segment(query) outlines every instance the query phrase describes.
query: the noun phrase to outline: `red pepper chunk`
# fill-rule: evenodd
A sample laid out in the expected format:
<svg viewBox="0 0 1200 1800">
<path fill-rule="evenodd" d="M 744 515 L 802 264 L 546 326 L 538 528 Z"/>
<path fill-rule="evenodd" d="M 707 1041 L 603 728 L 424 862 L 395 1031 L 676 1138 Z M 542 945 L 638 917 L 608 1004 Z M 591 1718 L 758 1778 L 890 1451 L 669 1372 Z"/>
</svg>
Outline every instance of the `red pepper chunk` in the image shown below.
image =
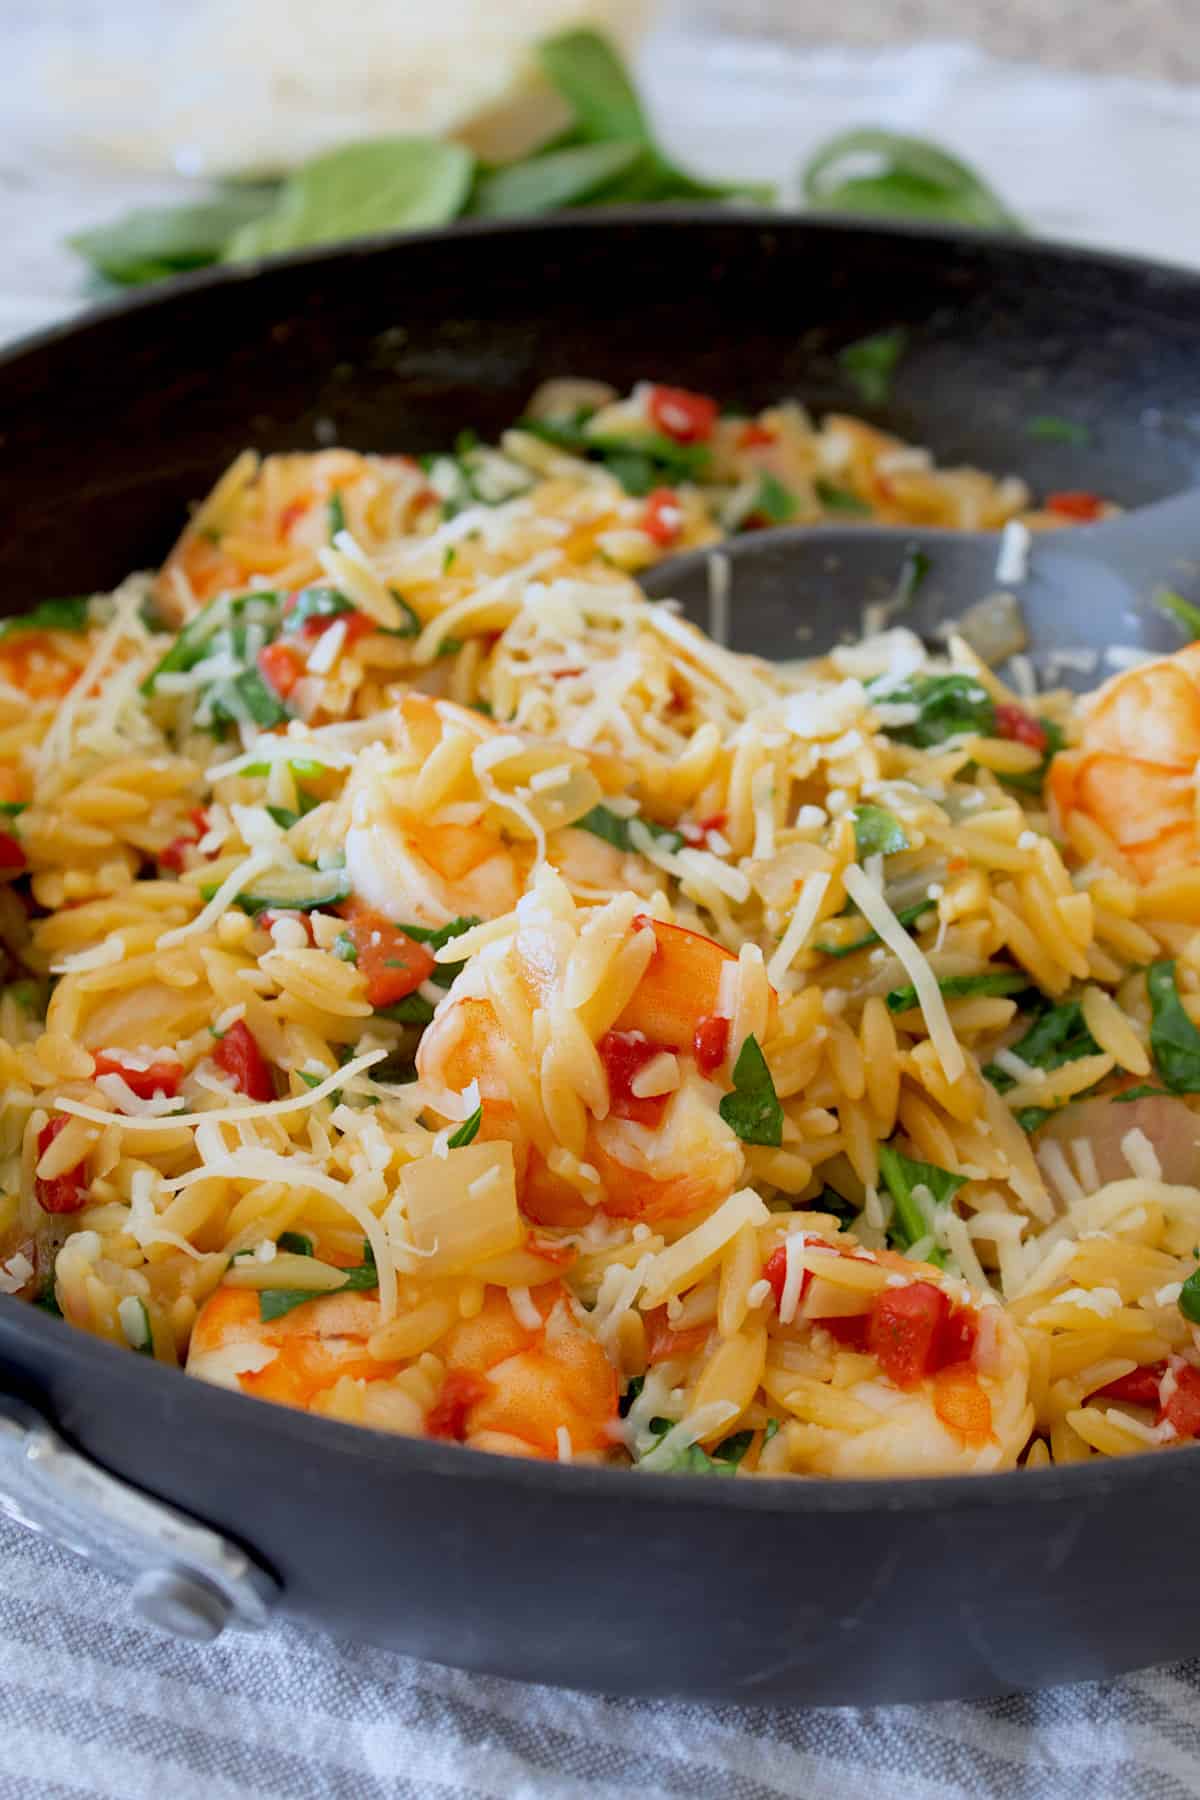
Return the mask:
<svg viewBox="0 0 1200 1800">
<path fill-rule="evenodd" d="M 641 1032 L 612 1030 L 604 1034 L 596 1046 L 608 1080 L 611 1114 L 653 1128 L 659 1124 L 669 1096 L 639 1097 L 632 1092 L 632 1084 L 640 1070 L 661 1053 L 664 1047 L 649 1040 Z"/>
<path fill-rule="evenodd" d="M 710 397 L 685 389 L 666 386 L 651 387 L 648 402 L 648 410 L 654 425 L 666 435 L 681 443 L 706 442 L 712 435 L 718 415 L 717 403 Z"/>
<path fill-rule="evenodd" d="M 23 871 L 27 865 L 27 860 L 22 846 L 16 838 L 7 832 L 0 831 L 0 873 L 4 874 Z"/>
<path fill-rule="evenodd" d="M 452 1369 L 447 1373 L 438 1399 L 426 1417 L 426 1434 L 430 1437 L 462 1442 L 466 1434 L 467 1413 L 491 1392 L 491 1383 L 487 1378 L 468 1371 Z"/>
<path fill-rule="evenodd" d="M 730 1023 L 729 1018 L 712 1016 L 703 1018 L 697 1024 L 693 1039 L 693 1053 L 699 1070 L 706 1075 L 711 1075 L 723 1062 L 727 1054 Z"/>
<path fill-rule="evenodd" d="M 366 979 L 366 999 L 376 1009 L 394 1005 L 420 987 L 431 975 L 436 966 L 433 956 L 424 946 L 410 938 L 381 913 L 356 901 L 341 910 L 346 922 L 346 931 L 355 949 L 357 966 Z"/>
<path fill-rule="evenodd" d="M 1024 744 L 1042 753 L 1048 748 L 1048 736 L 1042 724 L 1018 706 L 1010 704 L 998 704 L 995 709 L 995 729 L 997 737 Z"/>
<path fill-rule="evenodd" d="M 1200 1435 L 1200 1371 L 1185 1363 L 1174 1368 L 1175 1382 L 1173 1390 L 1161 1406 L 1159 1422 L 1165 1419 L 1173 1426 L 1178 1437 L 1182 1439 L 1194 1438 Z"/>
<path fill-rule="evenodd" d="M 1157 1409 L 1160 1403 L 1159 1385 L 1167 1366 L 1164 1359 L 1153 1364 L 1140 1367 L 1096 1390 L 1099 1396 L 1135 1405 Z"/>
<path fill-rule="evenodd" d="M 763 1269 L 763 1278 L 767 1280 L 772 1290 L 777 1308 L 781 1304 L 787 1276 L 787 1248 L 786 1243 L 776 1247 L 767 1259 Z M 812 1280 L 812 1271 L 806 1268 L 803 1273 L 800 1286 L 798 1300 L 802 1300 Z"/>
<path fill-rule="evenodd" d="M 918 1281 L 899 1288 L 883 1290 L 871 1311 L 867 1340 L 868 1346 L 879 1362 L 884 1375 L 899 1388 L 911 1388 L 933 1370 L 938 1335 L 948 1317 L 950 1304 L 946 1295 L 932 1283 Z"/>
<path fill-rule="evenodd" d="M 272 1101 L 276 1096 L 270 1067 L 252 1034 L 242 1019 L 234 1021 L 217 1042 L 213 1055 L 217 1066 L 230 1076 L 236 1088 L 253 1101 Z"/>
<path fill-rule="evenodd" d="M 683 513 L 678 496 L 671 488 L 663 487 L 652 491 L 647 497 L 640 527 L 658 546 L 665 547 L 675 542 L 679 535 L 683 520 Z"/>
<path fill-rule="evenodd" d="M 143 1068 L 129 1066 L 117 1055 L 101 1052 L 95 1057 L 95 1075 L 114 1074 L 120 1076 L 135 1095 L 144 1100 L 164 1095 L 173 1097 L 178 1094 L 183 1079 L 183 1065 L 180 1061 L 155 1062 Z"/>
<path fill-rule="evenodd" d="M 737 439 L 738 448 L 748 448 L 763 447 L 774 444 L 777 440 L 777 434 L 773 429 L 759 422 L 755 421 L 747 424 L 741 429 Z"/>
<path fill-rule="evenodd" d="M 260 674 L 281 698 L 286 698 L 292 691 L 305 672 L 306 662 L 298 646 L 280 640 L 266 646 L 258 652 L 257 665 Z"/>
<path fill-rule="evenodd" d="M 1048 495 L 1045 504 L 1046 510 L 1084 523 L 1097 521 L 1102 515 L 1105 504 L 1100 497 L 1088 491 L 1064 491 Z"/>
<path fill-rule="evenodd" d="M 84 1172 L 84 1160 L 71 1169 L 53 1177 L 35 1179 L 35 1193 L 38 1203 L 44 1211 L 50 1214 L 68 1214 L 81 1210 L 86 1200 L 87 1181 Z M 58 1114 L 49 1120 L 37 1134 L 38 1160 L 70 1122 L 68 1115 Z"/>
</svg>

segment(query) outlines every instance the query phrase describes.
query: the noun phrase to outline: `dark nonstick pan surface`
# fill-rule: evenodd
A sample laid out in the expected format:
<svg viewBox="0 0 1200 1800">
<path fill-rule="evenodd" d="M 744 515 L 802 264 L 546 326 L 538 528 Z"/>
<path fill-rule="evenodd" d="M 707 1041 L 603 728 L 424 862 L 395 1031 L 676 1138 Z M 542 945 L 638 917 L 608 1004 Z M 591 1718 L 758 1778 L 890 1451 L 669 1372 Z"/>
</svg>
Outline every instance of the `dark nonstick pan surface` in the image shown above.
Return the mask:
<svg viewBox="0 0 1200 1800">
<path fill-rule="evenodd" d="M 725 213 L 658 211 L 450 231 L 197 278 L 40 338 L 0 360 L 0 613 L 55 595 L 107 587 L 166 552 L 185 510 L 240 448 L 308 448 L 334 441 L 372 450 L 442 448 L 466 425 L 490 436 L 516 415 L 539 379 L 558 374 L 673 381 L 754 408 L 782 395 L 870 416 L 949 459 L 1025 474 L 1037 489 L 1090 488 L 1134 506 L 1196 485 L 1200 461 L 1200 278 L 1179 271 L 1032 244 Z M 613 1692 L 706 1695 L 745 1702 L 858 1703 L 941 1698 L 1110 1674 L 1195 1651 L 1200 1571 L 1186 1552 L 1200 1500 L 1200 1450 L 993 1477 L 863 1483 L 710 1481 L 520 1463 L 349 1428 L 210 1388 L 84 1336 L 14 1301 L 0 1299 L 0 1388 L 37 1408 L 96 1463 L 229 1535 L 280 1584 L 282 1607 L 343 1634 L 465 1667 Z M 911 343 L 886 410 L 865 409 L 836 362 L 846 342 L 901 324 Z M 1086 444 L 1031 436 L 1030 421 L 1049 414 L 1087 428 Z M 1096 647 L 1129 634 L 1098 614 Z M 11 1485 L 0 1459 L 0 1505 Z"/>
</svg>

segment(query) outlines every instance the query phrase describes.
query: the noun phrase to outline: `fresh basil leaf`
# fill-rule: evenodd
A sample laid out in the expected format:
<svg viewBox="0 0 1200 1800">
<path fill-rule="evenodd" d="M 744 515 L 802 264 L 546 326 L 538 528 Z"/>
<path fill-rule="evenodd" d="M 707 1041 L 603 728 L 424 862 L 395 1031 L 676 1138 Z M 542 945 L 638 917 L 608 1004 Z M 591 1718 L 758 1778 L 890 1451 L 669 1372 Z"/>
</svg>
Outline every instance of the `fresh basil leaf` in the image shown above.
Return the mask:
<svg viewBox="0 0 1200 1800">
<path fill-rule="evenodd" d="M 1059 1109 L 1032 1106 L 1017 1109 L 1013 1115 L 1022 1130 L 1029 1135 L 1034 1132 Z"/>
<path fill-rule="evenodd" d="M 938 986 L 944 996 L 961 997 L 973 995 L 1006 996 L 1027 990 L 1030 986 L 1030 977 L 1018 971 L 994 971 L 971 976 L 953 976 L 939 979 Z M 915 986 L 908 985 L 892 991 L 885 997 L 889 1011 L 898 1012 L 908 1011 L 919 1003 Z"/>
<path fill-rule="evenodd" d="M 932 559 L 924 552 L 914 546 L 907 551 L 903 560 L 893 599 L 894 608 L 901 609 L 912 603 L 932 568 Z"/>
<path fill-rule="evenodd" d="M 482 1123 L 482 1110 L 481 1105 L 466 1119 L 459 1126 L 447 1141 L 447 1149 L 464 1147 L 472 1143 L 478 1134 Z"/>
<path fill-rule="evenodd" d="M 761 475 L 749 517 L 763 517 L 772 525 L 783 525 L 796 516 L 797 504 L 795 495 L 768 471 Z"/>
<path fill-rule="evenodd" d="M 929 140 L 876 128 L 857 128 L 839 134 L 816 149 L 802 172 L 803 189 L 810 206 L 819 211 L 841 211 L 896 217 L 931 217 L 995 230 L 1022 231 L 1021 223 L 994 191 L 970 166 Z M 864 172 L 864 161 L 872 166 Z"/>
<path fill-rule="evenodd" d="M 110 282 L 124 286 L 139 285 L 219 261 L 233 236 L 270 212 L 277 200 L 277 189 L 265 186 L 234 187 L 208 201 L 171 208 L 137 209 L 103 226 L 69 236 L 66 245 Z"/>
<path fill-rule="evenodd" d="M 470 210 L 480 216 L 513 217 L 534 215 L 585 202 L 605 186 L 627 172 L 640 158 L 643 148 L 639 143 L 591 142 L 514 162 L 481 175 L 477 181 Z"/>
<path fill-rule="evenodd" d="M 1099 1053 L 1099 1048 L 1085 1024 L 1080 1002 L 1068 1001 L 1042 1010 L 1022 1037 L 1011 1045 L 1012 1053 L 1029 1066 L 1050 1072 L 1070 1062 Z M 998 1092 L 1005 1093 L 1015 1085 L 1014 1078 L 992 1063 L 982 1071 Z"/>
<path fill-rule="evenodd" d="M 892 381 L 897 365 L 907 346 L 908 334 L 902 326 L 877 333 L 847 345 L 838 355 L 839 364 L 865 404 L 874 407 L 883 407 L 890 397 Z"/>
<path fill-rule="evenodd" d="M 0 813 L 10 818 L 15 818 L 28 809 L 30 802 L 26 801 L 6 801 L 0 803 Z"/>
<path fill-rule="evenodd" d="M 909 848 L 909 840 L 898 820 L 886 809 L 875 805 L 864 803 L 854 807 L 851 815 L 854 825 L 856 852 L 859 859 L 875 854 L 892 855 Z"/>
<path fill-rule="evenodd" d="M 651 146 L 653 139 L 642 105 L 618 55 L 601 33 L 585 28 L 576 28 L 542 40 L 536 48 L 543 71 L 570 107 L 578 135 L 588 143 L 622 141 Z"/>
<path fill-rule="evenodd" d="M 878 704 L 916 706 L 919 717 L 907 726 L 888 726 L 887 736 L 918 748 L 931 748 L 966 733 L 990 735 L 995 727 L 995 706 L 989 694 L 975 676 L 954 673 L 943 675 L 916 675 L 901 683 L 889 682 L 884 676 L 882 692 L 879 678 L 867 686 L 868 697 Z"/>
<path fill-rule="evenodd" d="M 917 1243 L 932 1231 L 932 1220 L 914 1194 L 915 1188 L 924 1187 L 930 1195 L 935 1209 L 947 1207 L 967 1178 L 936 1166 L 910 1159 L 885 1143 L 878 1148 L 880 1170 L 893 1201 L 893 1214 L 888 1235 L 893 1247 L 905 1250 Z M 940 1266 L 944 1263 L 944 1252 L 935 1251 L 926 1259 Z"/>
<path fill-rule="evenodd" d="M 1054 415 L 1039 415 L 1029 419 L 1026 426 L 1027 434 L 1032 438 L 1045 441 L 1060 442 L 1081 446 L 1089 444 L 1091 435 L 1088 426 Z"/>
<path fill-rule="evenodd" d="M 294 1289 L 262 1289 L 259 1293 L 260 1322 L 267 1323 L 284 1316 L 305 1303 L 352 1291 L 369 1291 L 378 1287 L 378 1272 L 372 1257 L 361 1265 L 343 1271 L 346 1278 L 338 1288 L 316 1290 Z"/>
<path fill-rule="evenodd" d="M 315 157 L 288 178 L 270 212 L 237 229 L 224 251 L 224 261 L 243 261 L 313 245 L 342 241 L 376 233 L 418 229 L 447 223 L 464 209 L 474 174 L 474 157 L 463 145 L 419 136 L 390 136 L 362 140 Z"/>
<path fill-rule="evenodd" d="M 590 832 L 624 853 L 639 854 L 630 835 L 630 826 L 636 821 L 668 852 L 673 853 L 682 847 L 685 841 L 680 833 L 636 815 L 632 818 L 622 817 L 602 804 L 598 804 L 573 822 L 575 828 Z"/>
<path fill-rule="evenodd" d="M 1188 601 L 1173 590 L 1164 590 L 1156 596 L 1156 604 L 1159 609 L 1174 619 L 1187 633 L 1190 639 L 1200 639 L 1200 606 Z"/>
<path fill-rule="evenodd" d="M 735 1468 L 740 1464 L 751 1445 L 755 1434 L 753 1430 L 749 1429 L 734 1434 L 720 1442 L 712 1451 L 712 1461 Z"/>
<path fill-rule="evenodd" d="M 28 611 L 0 620 L 0 639 L 24 633 L 57 630 L 78 633 L 86 631 L 89 621 L 89 601 L 87 597 L 80 596 L 45 601 Z"/>
<path fill-rule="evenodd" d="M 768 1066 L 755 1036 L 750 1033 L 743 1042 L 733 1069 L 733 1092 L 723 1096 L 719 1104 L 720 1116 L 744 1143 L 778 1147 L 782 1144 L 783 1113 Z"/>
<path fill-rule="evenodd" d="M 276 1240 L 278 1249 L 288 1253 L 311 1257 L 314 1255 L 314 1241 L 306 1235 L 289 1231 L 281 1232 Z"/>
<path fill-rule="evenodd" d="M 814 481 L 814 490 L 818 499 L 827 510 L 855 516 L 865 516 L 870 514 L 871 507 L 855 493 L 830 482 L 821 476 Z"/>
<path fill-rule="evenodd" d="M 1180 999 L 1174 960 L 1160 960 L 1150 965 L 1146 972 L 1146 983 L 1152 1011 L 1150 1034 L 1151 1050 L 1160 1075 L 1172 1092 L 1176 1094 L 1200 1092 L 1200 1032 L 1192 1022 Z"/>
<path fill-rule="evenodd" d="M 1183 1317 L 1192 1323 L 1200 1323 L 1200 1269 L 1196 1269 L 1183 1283 L 1178 1299 L 1178 1308 Z"/>
<path fill-rule="evenodd" d="M 863 936 L 850 943 L 838 945 L 827 943 L 818 943 L 813 947 L 822 954 L 837 958 L 843 958 L 880 942 L 878 933 L 871 929 Z M 896 912 L 897 921 L 906 929 L 917 924 L 922 917 L 936 907 L 936 902 L 927 898 Z"/>
<path fill-rule="evenodd" d="M 271 819 L 283 830 L 289 830 L 299 821 L 301 814 L 290 809 L 268 804 L 266 810 Z"/>
<path fill-rule="evenodd" d="M 268 637 L 273 636 L 279 625 L 281 596 L 274 591 L 265 590 L 231 596 L 224 594 L 218 595 L 184 626 L 159 662 L 142 683 L 141 692 L 152 696 L 158 679 L 162 674 L 188 671 L 208 655 L 213 641 L 219 633 L 227 631 L 235 642 L 236 654 L 243 654 L 246 627 L 249 623 L 260 624 Z"/>
</svg>

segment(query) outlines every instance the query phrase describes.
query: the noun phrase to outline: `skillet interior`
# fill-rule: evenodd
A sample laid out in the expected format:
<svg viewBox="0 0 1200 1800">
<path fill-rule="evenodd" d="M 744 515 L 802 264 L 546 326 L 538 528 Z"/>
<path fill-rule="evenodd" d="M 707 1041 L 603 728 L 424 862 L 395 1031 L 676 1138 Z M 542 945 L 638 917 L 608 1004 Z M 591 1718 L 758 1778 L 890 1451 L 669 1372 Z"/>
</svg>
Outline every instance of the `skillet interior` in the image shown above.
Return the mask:
<svg viewBox="0 0 1200 1800">
<path fill-rule="evenodd" d="M 882 422 L 950 457 L 1026 471 L 1037 486 L 1093 487 L 1136 503 L 1191 485 L 1200 461 L 1196 277 L 1113 259 L 942 234 L 658 212 L 508 228 L 478 227 L 190 281 L 32 343 L 0 364 L 0 487 L 8 503 L 0 561 L 4 611 L 56 594 L 107 585 L 166 550 L 185 507 L 248 439 L 265 449 L 308 446 L 334 436 L 361 448 L 436 447 L 467 423 L 491 433 L 513 416 L 539 377 L 581 371 L 620 383 L 657 374 L 752 405 L 792 392 L 818 409 L 862 406 L 838 374 L 837 347 L 902 322 L 913 341 Z M 466 1666 L 617 1691 L 835 1703 L 945 1697 L 1110 1673 L 1192 1650 L 1200 1580 L 1178 1553 L 1200 1497 L 1200 1452 L 976 1481 L 714 1483 L 529 1467 L 339 1427 L 192 1384 L 4 1301 L 0 1306 L 0 1362 L 11 1390 L 36 1401 L 102 1463 L 230 1532 L 282 1576 L 287 1606 L 343 1632 Z M 1050 412 L 1090 427 L 1087 447 L 1030 439 L 1029 417 Z"/>
</svg>

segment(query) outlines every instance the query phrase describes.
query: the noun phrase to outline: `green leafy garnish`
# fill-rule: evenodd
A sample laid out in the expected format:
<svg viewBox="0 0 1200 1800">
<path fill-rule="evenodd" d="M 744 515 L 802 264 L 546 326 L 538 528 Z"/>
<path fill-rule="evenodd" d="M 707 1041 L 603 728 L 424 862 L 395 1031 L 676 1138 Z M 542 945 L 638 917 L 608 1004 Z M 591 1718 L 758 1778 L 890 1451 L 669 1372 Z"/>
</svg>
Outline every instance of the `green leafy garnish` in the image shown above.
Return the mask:
<svg viewBox="0 0 1200 1800">
<path fill-rule="evenodd" d="M 815 1212 L 829 1215 L 837 1219 L 841 1230 L 849 1230 L 858 1219 L 860 1210 L 831 1186 L 826 1185 L 817 1199 L 804 1203 Z"/>
<path fill-rule="evenodd" d="M 358 955 L 357 948 L 353 938 L 349 933 L 342 932 L 335 938 L 331 947 L 332 953 L 337 959 L 357 965 Z"/>
<path fill-rule="evenodd" d="M 1023 1037 L 1010 1046 L 1012 1053 L 1029 1066 L 1050 1072 L 1070 1062 L 1099 1053 L 1099 1048 L 1085 1024 L 1080 1003 L 1075 1000 L 1042 1009 Z M 1014 1116 L 1025 1132 L 1035 1131 L 1057 1108 L 1030 1106 L 1016 1110 Z M 1006 1093 L 1016 1084 L 1013 1077 L 993 1063 L 985 1066 L 982 1072 L 1000 1094 Z"/>
<path fill-rule="evenodd" d="M 1183 1317 L 1192 1323 L 1200 1323 L 1200 1269 L 1196 1269 L 1183 1283 L 1178 1299 L 1178 1308 Z"/>
<path fill-rule="evenodd" d="M 1127 1104 L 1139 1099 L 1153 1097 L 1164 1097 L 1171 1098 L 1175 1097 L 1170 1089 L 1149 1083 L 1143 1083 L 1112 1096 L 1112 1104 Z"/>
<path fill-rule="evenodd" d="M 1152 1011 L 1150 1034 L 1151 1050 L 1160 1075 L 1173 1094 L 1200 1093 L 1200 1034 L 1183 1006 L 1178 989 L 1174 960 L 1160 960 L 1150 965 L 1146 972 L 1146 983 Z"/>
<path fill-rule="evenodd" d="M 838 355 L 838 362 L 866 405 L 874 407 L 884 406 L 890 397 L 892 381 L 897 365 L 907 346 L 907 332 L 900 326 L 859 340 L 846 346 Z"/>
<path fill-rule="evenodd" d="M 881 942 L 878 933 L 872 929 L 863 936 L 845 944 L 818 943 L 813 947 L 821 953 L 836 958 L 842 958 Z M 936 901 L 925 898 L 905 908 L 898 910 L 895 915 L 899 923 L 906 929 L 917 924 L 923 915 L 936 908 Z"/>
<path fill-rule="evenodd" d="M 332 619 L 355 611 L 353 603 L 337 589 L 328 585 L 316 584 L 302 589 L 283 619 L 282 629 L 285 634 L 299 634 L 314 619 Z M 329 501 L 329 536 L 345 528 L 345 520 L 340 493 L 334 492 Z M 335 501 L 338 515 L 335 520 Z"/>
<path fill-rule="evenodd" d="M 1188 634 L 1191 639 L 1200 638 L 1200 606 L 1188 601 L 1173 590 L 1164 590 L 1157 595 L 1155 602 L 1159 609 L 1174 619 Z"/>
<path fill-rule="evenodd" d="M 871 510 L 870 506 L 855 493 L 834 484 L 819 476 L 814 483 L 814 490 L 818 499 L 827 510 L 857 516 L 867 516 Z"/>
<path fill-rule="evenodd" d="M 761 475 L 753 504 L 747 517 L 765 519 L 770 525 L 783 525 L 796 516 L 797 508 L 796 496 L 773 475 L 767 472 Z"/>
<path fill-rule="evenodd" d="M 220 260 L 232 236 L 268 213 L 277 201 L 276 187 L 241 185 L 229 187 L 208 201 L 171 208 L 137 209 L 105 225 L 70 236 L 66 244 L 108 281 L 125 287 L 170 277 Z"/>
<path fill-rule="evenodd" d="M 757 1039 L 750 1033 L 743 1042 L 732 1072 L 733 1092 L 725 1095 L 718 1104 L 720 1116 L 744 1143 L 777 1147 L 782 1143 L 783 1111 L 768 1067 Z"/>
<path fill-rule="evenodd" d="M 754 1431 L 747 1430 L 733 1435 L 718 1444 L 710 1455 L 698 1444 L 692 1444 L 664 1453 L 658 1443 L 638 1459 L 638 1467 L 654 1473 L 733 1476 L 753 1441 Z M 673 1422 L 663 1418 L 653 1418 L 647 1427 L 659 1439 L 665 1438 Z"/>
<path fill-rule="evenodd" d="M 995 724 L 995 707 L 991 697 L 975 676 L 958 673 L 942 675 L 915 675 L 898 684 L 881 677 L 867 687 L 868 696 L 877 704 L 915 706 L 919 716 L 907 725 L 886 727 L 888 735 L 898 741 L 920 748 L 934 747 L 962 734 L 992 735 Z"/>
<path fill-rule="evenodd" d="M 6 801 L 0 803 L 0 814 L 10 818 L 15 818 L 28 809 L 30 802 L 24 801 Z"/>
<path fill-rule="evenodd" d="M 56 630 L 79 633 L 87 628 L 89 621 L 89 600 L 85 597 L 72 597 L 45 601 L 26 612 L 3 619 L 0 623 L 0 639 L 24 633 Z"/>
<path fill-rule="evenodd" d="M 681 834 L 642 817 L 624 818 L 602 804 L 597 804 L 574 822 L 574 827 L 591 832 L 622 852 L 634 854 L 639 853 L 630 835 L 630 826 L 636 822 L 667 852 L 673 853 L 683 846 L 684 840 Z"/>
<path fill-rule="evenodd" d="M 447 1149 L 464 1147 L 472 1143 L 478 1134 L 482 1123 L 482 1110 L 481 1105 L 461 1123 L 447 1141 Z"/>
<path fill-rule="evenodd" d="M 442 926 L 435 928 L 414 924 L 405 924 L 399 927 L 405 936 L 416 942 L 425 944 L 431 952 L 436 952 L 449 942 L 480 924 L 481 920 L 475 916 L 460 916 Z"/>
<path fill-rule="evenodd" d="M 291 715 L 275 691 L 265 680 L 256 668 L 247 668 L 236 676 L 214 683 L 206 692 L 205 722 L 236 723 L 250 720 L 262 730 L 269 730 L 287 721 Z"/>
<path fill-rule="evenodd" d="M 858 128 L 837 135 L 814 152 L 802 173 L 803 191 L 810 205 L 821 211 L 840 211 L 896 218 L 923 217 L 997 230 L 1020 231 L 1022 224 L 973 168 L 929 140 L 876 128 Z"/>
<path fill-rule="evenodd" d="M 1087 426 L 1056 415 L 1039 415 L 1029 419 L 1026 426 L 1027 433 L 1031 438 L 1047 441 L 1061 442 L 1081 446 L 1089 444 L 1091 434 Z"/>
<path fill-rule="evenodd" d="M 276 1241 L 278 1249 L 293 1254 L 312 1257 L 314 1253 L 314 1241 L 306 1235 L 288 1231 L 280 1233 Z"/>
<path fill-rule="evenodd" d="M 252 628 L 260 634 L 259 642 L 269 641 L 278 630 L 281 612 L 281 595 L 265 590 L 237 595 L 218 595 L 184 626 L 159 662 L 142 683 L 141 691 L 148 696 L 154 694 L 159 677 L 165 674 L 189 671 L 214 653 L 217 648 L 226 648 L 236 657 L 245 658 L 249 648 L 249 633 Z"/>
<path fill-rule="evenodd" d="M 851 814 L 854 825 L 856 854 L 859 859 L 875 854 L 892 855 L 909 848 L 909 840 L 898 820 L 886 809 L 875 805 L 865 803 L 855 806 Z"/>
<path fill-rule="evenodd" d="M 642 144 L 614 141 L 574 145 L 494 169 L 478 178 L 470 210 L 486 217 L 514 217 L 534 215 L 586 202 L 619 177 L 627 173 L 643 156 Z"/>
<path fill-rule="evenodd" d="M 878 1151 L 880 1170 L 893 1202 L 893 1213 L 888 1233 L 891 1244 L 897 1249 L 907 1250 L 931 1234 L 934 1228 L 936 1209 L 947 1207 L 967 1178 L 936 1166 L 910 1159 L 889 1145 L 880 1145 Z M 924 1259 L 941 1267 L 944 1263 L 944 1252 L 936 1248 Z M 920 1188 L 926 1190 L 932 1201 L 932 1207 L 925 1206 L 915 1192 Z"/>
<path fill-rule="evenodd" d="M 420 994 L 413 992 L 392 1005 L 376 1009 L 375 1016 L 387 1019 L 400 1024 L 425 1026 L 433 1019 L 434 1006 Z"/>
<path fill-rule="evenodd" d="M 340 490 L 335 489 L 329 497 L 327 504 L 327 528 L 330 541 L 346 529 L 346 520 L 343 499 Z"/>
<path fill-rule="evenodd" d="M 264 1289 L 259 1292 L 260 1322 L 267 1323 L 285 1315 L 300 1305 L 336 1294 L 354 1291 L 369 1291 L 378 1287 L 378 1271 L 373 1258 L 365 1258 L 362 1264 L 344 1270 L 345 1279 L 337 1288 L 316 1290 L 306 1289 Z M 299 1254 L 311 1254 L 311 1250 Z"/>
<path fill-rule="evenodd" d="M 996 971 L 974 975 L 945 977 L 938 980 L 938 987 L 944 996 L 961 997 L 973 995 L 1006 996 L 1022 992 L 1030 987 L 1030 978 L 1018 971 Z M 910 985 L 891 991 L 886 997 L 886 1003 L 890 1011 L 901 1013 L 919 1004 L 916 988 Z"/>
</svg>

